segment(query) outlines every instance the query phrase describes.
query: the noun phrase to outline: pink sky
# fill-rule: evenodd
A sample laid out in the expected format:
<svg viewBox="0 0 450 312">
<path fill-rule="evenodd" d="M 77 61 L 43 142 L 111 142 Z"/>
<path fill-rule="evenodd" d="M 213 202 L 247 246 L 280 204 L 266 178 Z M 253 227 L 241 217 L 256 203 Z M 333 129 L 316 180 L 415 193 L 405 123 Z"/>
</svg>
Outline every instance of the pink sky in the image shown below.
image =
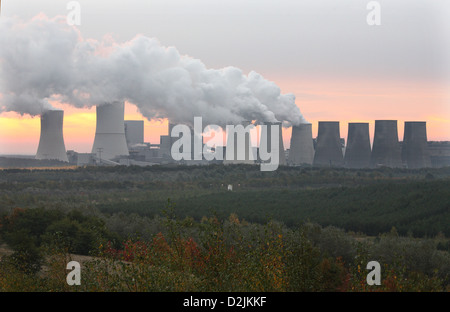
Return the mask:
<svg viewBox="0 0 450 312">
<path fill-rule="evenodd" d="M 443 86 L 418 83 L 401 84 L 393 82 L 387 83 L 332 81 L 306 81 L 298 79 L 285 77 L 279 78 L 273 76 L 267 78 L 276 82 L 281 88 L 283 93 L 294 93 L 297 99 L 297 103 L 306 119 L 312 123 L 313 137 L 317 135 L 318 121 L 340 121 L 341 137 L 346 138 L 348 122 L 369 122 L 371 139 L 374 131 L 374 120 L 379 119 L 398 119 L 398 127 L 399 139 L 402 140 L 404 121 L 427 121 L 428 140 L 444 141 L 450 139 L 450 118 L 449 93 Z M 21 116 L 15 113 L 9 112 L 0 115 L 0 154 L 32 154 L 36 152 L 39 141 L 40 129 L 40 117 Z M 64 105 L 55 105 L 65 110 L 64 129 L 64 134 L 66 149 L 81 152 L 90 152 L 95 134 L 95 108 L 85 109 L 77 109 Z M 125 111 L 125 120 L 144 120 L 146 142 L 159 143 L 159 135 L 167 135 L 167 121 L 149 121 L 142 117 L 135 106 L 127 103 Z M 285 129 L 283 135 L 285 148 L 289 147 L 291 129 Z"/>
<path fill-rule="evenodd" d="M 260 1 L 256 11 L 253 1 L 201 1 L 196 4 L 180 1 L 145 2 L 136 0 L 113 4 L 99 0 L 83 2 L 82 25 L 78 28 L 84 37 L 99 40 L 106 34 L 113 34 L 118 42 L 133 38 L 137 31 L 151 37 L 159 38 L 164 46 L 176 46 L 182 54 L 191 55 L 202 60 L 210 68 L 221 68 L 232 64 L 246 72 L 255 70 L 280 87 L 282 93 L 295 93 L 296 103 L 307 120 L 312 123 L 313 137 L 317 135 L 318 121 L 340 121 L 341 137 L 346 138 L 348 122 L 370 122 L 370 136 L 373 137 L 375 119 L 398 119 L 398 136 L 402 141 L 404 121 L 427 121 L 428 140 L 450 141 L 450 102 L 448 40 L 450 32 L 447 1 L 436 2 L 423 0 L 387 1 L 383 3 L 381 27 L 368 26 L 366 21 L 367 11 L 366 4 L 355 1 L 343 1 L 339 4 L 332 0 L 312 1 Z M 39 117 L 22 116 L 9 112 L 0 114 L 0 154 L 35 154 L 39 142 L 40 128 Z M 64 131 L 66 149 L 90 153 L 95 133 L 95 109 L 77 109 L 67 106 L 58 106 L 65 110 Z M 2 16 L 19 16 L 25 20 L 42 13 L 50 17 L 67 14 L 66 5 L 58 6 L 49 0 L 34 2 L 18 0 L 3 4 Z M 140 119 L 145 120 L 145 142 L 159 143 L 159 135 L 167 135 L 167 122 L 147 121 L 139 114 L 133 105 L 126 105 L 125 119 Z M 285 147 L 289 147 L 291 129 L 285 129 L 284 134 Z"/>
</svg>

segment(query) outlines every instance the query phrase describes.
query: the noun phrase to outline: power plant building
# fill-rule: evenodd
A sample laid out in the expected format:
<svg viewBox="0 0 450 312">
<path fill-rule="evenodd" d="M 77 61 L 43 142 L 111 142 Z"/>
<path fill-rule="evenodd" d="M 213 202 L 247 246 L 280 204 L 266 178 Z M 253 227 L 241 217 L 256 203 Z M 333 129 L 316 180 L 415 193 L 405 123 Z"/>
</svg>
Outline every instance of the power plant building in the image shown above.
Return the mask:
<svg viewBox="0 0 450 312">
<path fill-rule="evenodd" d="M 144 120 L 124 120 L 124 102 L 114 102 L 96 106 L 97 117 L 95 137 L 91 153 L 77 153 L 73 151 L 66 152 L 63 134 L 64 110 L 48 110 L 41 115 L 41 129 L 39 143 L 35 158 L 39 160 L 46 159 L 73 163 L 78 165 L 107 164 L 111 165 L 126 164 L 150 165 L 160 163 L 180 163 L 192 165 L 209 163 L 241 164 L 271 163 L 273 160 L 266 159 L 271 153 L 274 142 L 272 136 L 273 126 L 278 127 L 278 165 L 287 165 L 296 166 L 307 165 L 333 167 L 341 167 L 357 169 L 382 167 L 415 169 L 420 168 L 450 166 L 450 142 L 428 142 L 426 121 L 405 121 L 404 126 L 404 134 L 402 143 L 398 138 L 397 120 L 375 120 L 375 125 L 372 148 L 370 140 L 369 122 L 352 122 L 348 124 L 347 145 L 340 135 L 339 121 L 319 121 L 317 138 L 312 138 L 312 126 L 309 122 L 293 126 L 289 150 L 285 151 L 283 141 L 282 122 L 267 122 L 263 125 L 258 148 L 251 145 L 251 121 L 245 121 L 235 127 L 234 133 L 228 133 L 226 146 L 216 146 L 207 151 L 203 142 L 203 134 L 198 138 L 193 128 L 188 126 L 190 136 L 188 141 L 172 136 L 173 124 L 168 125 L 168 135 L 161 136 L 158 144 L 144 143 Z M 185 158 L 175 161 L 172 155 L 172 145 L 180 139 L 180 152 Z M 212 159 L 208 154 L 219 151 L 223 151 L 223 160 Z M 190 153 L 186 155 L 183 148 L 190 148 Z"/>
<path fill-rule="evenodd" d="M 63 125 L 64 111 L 60 110 L 50 110 L 45 112 L 41 116 L 41 128 L 40 139 L 37 151 L 35 158 L 39 160 L 47 159 L 50 160 L 57 160 L 67 162 L 69 161 L 66 151 L 63 135 Z"/>
<path fill-rule="evenodd" d="M 373 144 L 371 158 L 371 167 L 377 167 L 384 166 L 393 168 L 397 168 L 402 167 L 401 153 L 401 149 L 398 137 L 397 120 L 375 120 L 375 128 Z"/>
<path fill-rule="evenodd" d="M 450 166 L 450 142 L 448 141 L 429 141 L 427 145 L 429 154 L 430 156 L 431 166 L 437 168 L 441 167 Z"/>
<path fill-rule="evenodd" d="M 160 141 L 161 155 L 165 158 L 172 162 L 179 157 L 183 158 L 181 160 L 176 160 L 189 165 L 203 163 L 203 151 L 204 145 L 202 132 L 198 136 L 192 127 L 186 124 L 189 129 L 189 133 L 190 137 L 185 141 L 183 138 L 184 132 L 180 132 L 178 137 L 172 137 L 172 131 L 175 125 L 169 122 L 169 131 L 168 136 L 161 136 Z M 173 158 L 172 148 L 175 143 L 180 140 L 184 143 L 178 147 L 180 149 L 173 151 L 176 153 L 183 154 L 177 157 Z M 189 142 L 190 144 L 187 148 L 186 144 Z"/>
<path fill-rule="evenodd" d="M 369 130 L 369 123 L 348 123 L 348 130 L 347 143 L 345 151 L 344 160 L 344 166 L 347 168 L 352 168 L 356 169 L 363 168 L 367 168 L 370 166 L 371 152 L 371 148 Z"/>
<path fill-rule="evenodd" d="M 340 134 L 339 121 L 319 121 L 318 128 L 318 133 L 313 164 L 315 166 L 322 166 L 339 167 L 343 166 L 344 162 Z"/>
<path fill-rule="evenodd" d="M 173 145 L 173 140 L 176 140 L 176 138 L 172 139 L 171 134 L 172 130 L 175 125 L 169 122 L 168 127 L 168 135 L 164 135 L 160 136 L 159 153 L 159 157 L 160 157 L 165 161 L 167 161 L 172 162 L 173 160 L 171 153 L 172 143 Z"/>
<path fill-rule="evenodd" d="M 125 120 L 125 133 L 127 144 L 129 147 L 134 145 L 143 144 L 144 142 L 144 121 L 142 120 Z"/>
</svg>

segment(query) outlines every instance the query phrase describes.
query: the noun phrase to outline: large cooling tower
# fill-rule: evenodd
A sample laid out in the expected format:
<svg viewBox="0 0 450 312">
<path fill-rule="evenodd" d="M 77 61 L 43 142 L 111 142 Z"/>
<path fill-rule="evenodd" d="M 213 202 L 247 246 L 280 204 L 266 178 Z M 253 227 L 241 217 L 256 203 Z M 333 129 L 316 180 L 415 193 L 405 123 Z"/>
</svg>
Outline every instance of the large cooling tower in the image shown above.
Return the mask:
<svg viewBox="0 0 450 312">
<path fill-rule="evenodd" d="M 297 126 L 292 126 L 292 132 L 290 148 L 288 162 L 291 165 L 300 165 L 305 164 L 312 165 L 314 158 L 314 149 L 312 137 L 312 125 L 308 123 L 306 124 L 301 124 Z"/>
<path fill-rule="evenodd" d="M 366 168 L 370 166 L 371 150 L 369 131 L 369 123 L 348 123 L 348 129 L 347 144 L 345 152 L 344 161 L 345 167 L 350 168 Z"/>
<path fill-rule="evenodd" d="M 407 168 L 418 168 L 431 167 L 431 160 L 429 155 L 427 139 L 426 122 L 405 122 L 404 131 L 404 137 L 402 145 L 402 158 L 403 164 L 405 164 Z"/>
<path fill-rule="evenodd" d="M 287 163 L 284 147 L 282 133 L 282 123 L 280 122 L 265 122 L 264 125 L 266 125 L 266 131 L 261 131 L 260 146 L 260 156 L 261 154 L 261 142 L 266 142 L 267 146 L 267 151 L 270 153 L 272 146 L 272 142 L 270 138 L 271 138 L 272 128 L 273 124 L 279 128 L 278 142 L 279 146 L 279 160 L 278 164 L 281 165 L 286 165 Z"/>
<path fill-rule="evenodd" d="M 68 158 L 66 152 L 63 136 L 63 122 L 64 112 L 61 110 L 49 110 L 41 115 L 41 128 L 40 139 L 38 149 L 35 158 L 40 160 L 44 159 L 48 159 L 57 160 L 68 162 Z"/>
<path fill-rule="evenodd" d="M 97 118 L 96 131 L 92 152 L 96 154 L 96 156 L 102 159 L 110 160 L 118 156 L 128 156 L 129 154 L 125 133 L 124 118 L 124 102 L 113 102 L 115 103 L 106 104 L 96 107 Z"/>
<path fill-rule="evenodd" d="M 384 166 L 393 168 L 402 166 L 400 145 L 398 139 L 397 120 L 375 120 L 375 128 L 372 151 L 371 158 L 371 167 L 377 167 Z"/>
<path fill-rule="evenodd" d="M 341 144 L 339 122 L 335 121 L 323 121 L 319 122 L 318 129 L 318 133 L 313 164 L 315 166 L 325 166 L 338 167 L 343 166 L 344 161 L 343 156 Z"/>
<path fill-rule="evenodd" d="M 244 127 L 244 132 L 240 136 L 244 135 L 240 142 L 238 131 L 234 132 L 233 137 L 229 134 L 227 134 L 226 154 L 223 161 L 224 164 L 254 164 L 256 158 L 253 154 L 253 150 L 251 146 L 250 133 L 249 131 L 245 131 L 246 127 L 252 123 L 248 121 L 244 121 L 240 124 Z M 233 155 L 229 155 L 232 149 L 234 151 Z"/>
</svg>

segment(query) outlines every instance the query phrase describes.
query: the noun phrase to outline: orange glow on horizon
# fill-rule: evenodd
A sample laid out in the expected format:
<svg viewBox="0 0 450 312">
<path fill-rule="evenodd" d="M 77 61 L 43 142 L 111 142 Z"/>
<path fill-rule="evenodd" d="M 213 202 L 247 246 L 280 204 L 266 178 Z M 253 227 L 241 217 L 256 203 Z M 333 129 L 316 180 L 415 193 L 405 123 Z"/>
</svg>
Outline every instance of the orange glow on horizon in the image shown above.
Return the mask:
<svg viewBox="0 0 450 312">
<path fill-rule="evenodd" d="M 393 119 L 398 120 L 398 131 L 399 141 L 403 140 L 403 129 L 405 121 L 427 121 L 427 133 L 429 141 L 450 141 L 450 91 L 439 85 L 413 84 L 387 82 L 345 81 L 307 80 L 294 77 L 283 77 L 277 78 L 271 77 L 280 87 L 283 94 L 292 93 L 296 95 L 296 103 L 307 120 L 312 123 L 313 137 L 317 137 L 318 121 L 340 121 L 341 138 L 347 138 L 348 122 L 368 122 L 371 140 L 374 133 L 374 121 L 381 119 Z M 32 117 L 12 112 L 0 113 L 0 154 L 34 154 L 37 149 L 40 133 L 40 116 Z M 64 110 L 64 137 L 67 150 L 74 150 L 78 152 L 91 152 L 92 144 L 95 136 L 96 118 L 95 107 L 89 108 L 74 108 L 67 104 L 50 103 L 56 107 Z M 135 105 L 126 102 L 125 107 L 125 120 L 144 120 L 144 140 L 157 145 L 160 141 L 160 136 L 168 134 L 168 119 L 150 121 L 143 117 Z M 283 129 L 284 148 L 289 148 L 290 142 L 291 128 Z"/>
<path fill-rule="evenodd" d="M 438 83 L 433 84 L 421 81 L 417 82 L 381 81 L 367 79 L 359 81 L 336 79 L 304 79 L 296 77 L 287 77 L 279 75 L 271 78 L 281 87 L 283 93 L 292 93 L 296 95 L 296 103 L 305 117 L 312 125 L 313 138 L 317 136 L 318 126 L 318 121 L 340 121 L 340 134 L 342 138 L 347 138 L 348 122 L 368 122 L 371 140 L 373 139 L 375 120 L 391 119 L 397 121 L 399 141 L 403 140 L 404 121 L 427 121 L 427 136 L 429 141 L 450 141 L 450 89 L 447 85 Z"/>
</svg>

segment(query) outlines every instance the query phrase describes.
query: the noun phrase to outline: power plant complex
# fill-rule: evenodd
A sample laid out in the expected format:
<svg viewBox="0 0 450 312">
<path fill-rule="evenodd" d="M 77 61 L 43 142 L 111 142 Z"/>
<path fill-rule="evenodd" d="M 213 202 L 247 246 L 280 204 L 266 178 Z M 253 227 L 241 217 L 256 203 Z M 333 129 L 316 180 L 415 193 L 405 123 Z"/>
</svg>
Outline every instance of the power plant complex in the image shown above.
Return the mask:
<svg viewBox="0 0 450 312">
<path fill-rule="evenodd" d="M 175 163 L 186 164 L 205 164 L 212 163 L 235 164 L 251 164 L 262 163 L 260 151 L 262 145 L 269 151 L 278 147 L 279 157 L 279 165 L 326 167 L 340 167 L 356 169 L 385 167 L 396 168 L 420 168 L 450 166 L 450 146 L 445 142 L 431 142 L 427 141 L 426 121 L 405 121 L 403 141 L 399 141 L 397 120 L 375 120 L 375 125 L 372 146 L 371 143 L 368 122 L 348 122 L 348 131 L 347 142 L 340 136 L 340 121 L 319 121 L 317 138 L 312 137 L 312 124 L 308 123 L 293 126 L 289 150 L 284 149 L 281 122 L 273 123 L 265 123 L 266 127 L 261 132 L 259 146 L 252 146 L 249 131 L 243 131 L 243 136 L 236 132 L 228 137 L 225 146 L 216 146 L 210 149 L 213 153 L 219 152 L 224 158 L 211 160 L 203 155 L 195 155 L 194 142 L 200 142 L 203 154 L 205 145 L 202 138 L 195 138 L 192 131 L 190 154 L 190 159 L 175 160 L 172 156 L 172 146 L 177 139 L 171 136 L 174 125 L 169 122 L 168 135 L 161 136 L 159 144 L 144 143 L 144 124 L 142 120 L 124 120 L 124 102 L 115 102 L 96 106 L 96 130 L 91 153 L 78 153 L 74 151 L 66 151 L 63 135 L 63 122 L 64 112 L 60 110 L 49 110 L 41 115 L 41 131 L 39 145 L 35 158 L 39 160 L 46 159 L 72 163 L 79 166 L 90 165 L 146 165 Z M 278 146 L 272 147 L 271 125 L 278 127 Z M 241 126 L 245 129 L 251 122 L 241 122 Z M 245 148 L 240 152 L 238 146 Z"/>
</svg>

